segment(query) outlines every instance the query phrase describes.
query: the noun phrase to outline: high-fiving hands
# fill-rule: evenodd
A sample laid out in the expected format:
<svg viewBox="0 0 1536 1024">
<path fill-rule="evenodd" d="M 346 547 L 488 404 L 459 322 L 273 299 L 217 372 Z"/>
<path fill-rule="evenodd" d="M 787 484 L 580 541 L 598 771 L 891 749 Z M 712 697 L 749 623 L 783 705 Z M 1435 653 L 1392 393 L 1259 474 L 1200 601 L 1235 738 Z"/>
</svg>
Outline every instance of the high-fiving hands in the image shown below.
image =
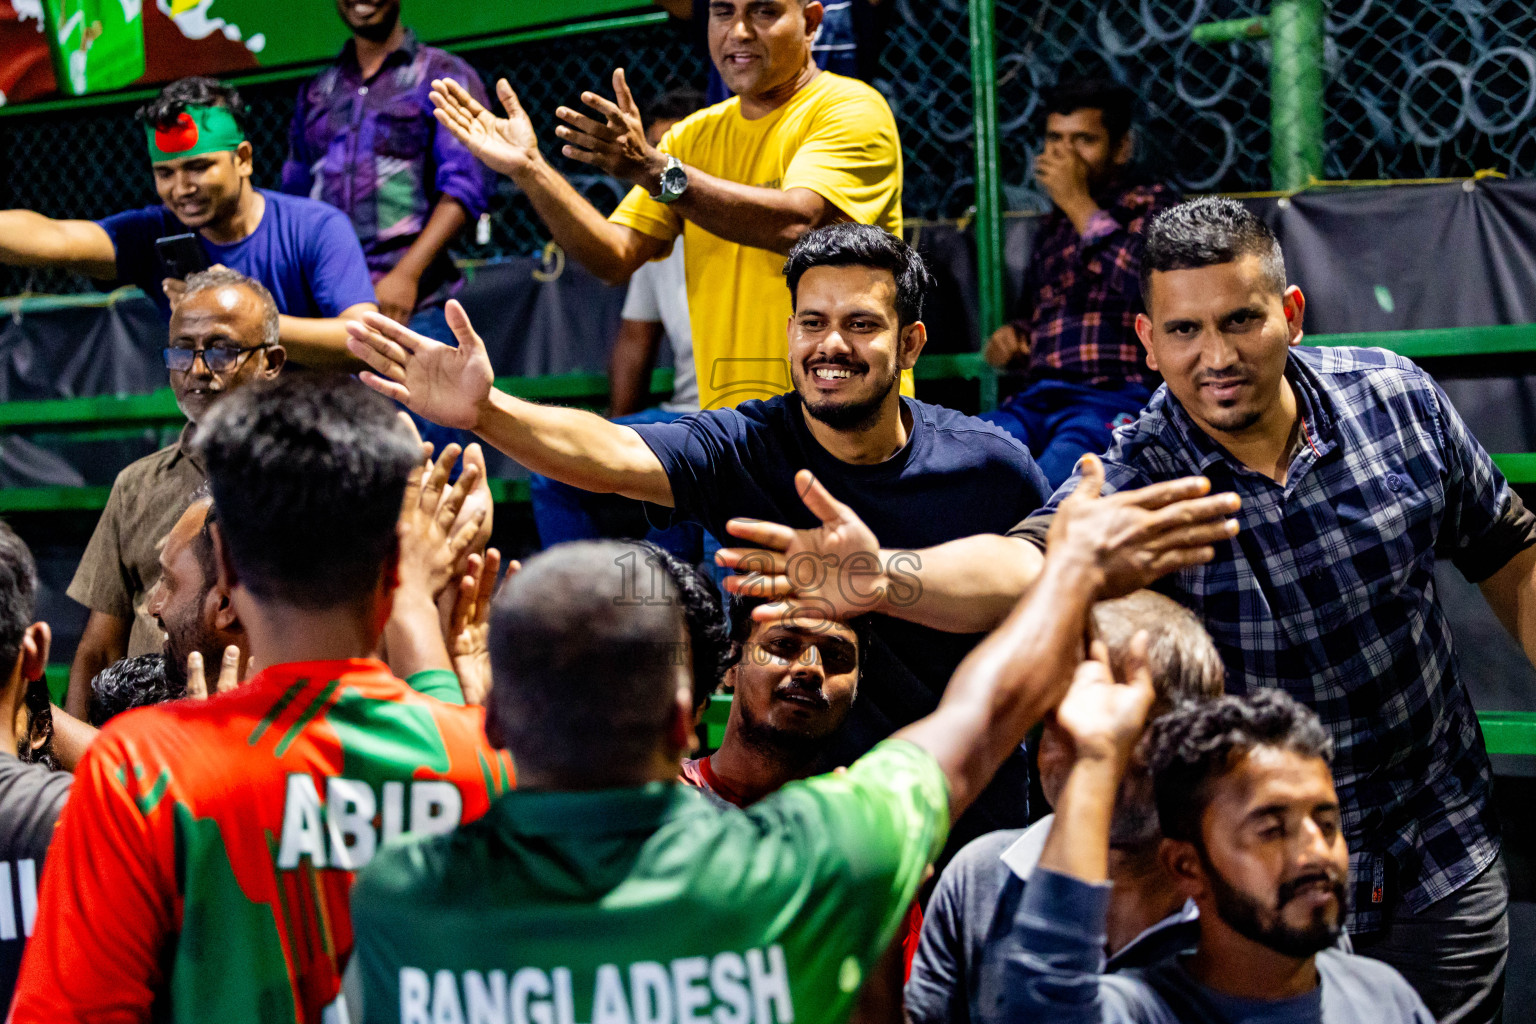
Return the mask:
<svg viewBox="0 0 1536 1024">
<path fill-rule="evenodd" d="M 801 470 L 796 477 L 797 490 L 806 507 L 822 521 L 819 527 L 802 530 L 758 520 L 734 519 L 727 524 L 729 533 L 758 546 L 721 549 L 717 556 L 718 563 L 738 573 L 726 579 L 726 589 L 744 597 L 776 599 L 753 613 L 760 622 L 807 612 L 841 620 L 881 610 L 902 596 L 893 585 L 876 536 L 850 507 L 834 498 L 809 470 Z"/>
<path fill-rule="evenodd" d="M 1209 561 L 1215 557 L 1215 544 L 1231 539 L 1238 531 L 1238 523 L 1228 517 L 1237 511 L 1241 501 L 1235 493 L 1209 495 L 1210 481 L 1203 477 L 1188 477 L 1103 496 L 1105 477 L 1103 462 L 1095 455 L 1085 455 L 1079 465 L 1081 479 L 1073 493 L 1062 500 L 1052 518 L 1048 538 L 1048 548 L 1066 547 L 1080 550 L 1097 564 L 1104 577 L 1101 598 L 1124 597 L 1169 573 Z"/>
<path fill-rule="evenodd" d="M 1073 741 L 1077 760 L 1103 760 L 1123 771 L 1142 734 L 1146 718 L 1156 695 L 1147 658 L 1148 635 L 1143 631 L 1132 638 L 1125 660 L 1123 681 L 1117 680 L 1110 664 L 1107 648 L 1102 641 L 1093 641 L 1088 658 L 1078 666 L 1071 685 L 1055 713 L 1056 722 Z"/>
<path fill-rule="evenodd" d="M 493 389 L 494 373 L 482 339 L 475 332 L 461 304 L 451 299 L 445 307 L 445 318 L 458 343 L 456 347 L 429 339 L 378 313 L 365 313 L 361 321 L 348 321 L 348 350 L 371 368 L 359 375 L 363 383 L 435 423 L 462 429 L 474 429 Z"/>
</svg>

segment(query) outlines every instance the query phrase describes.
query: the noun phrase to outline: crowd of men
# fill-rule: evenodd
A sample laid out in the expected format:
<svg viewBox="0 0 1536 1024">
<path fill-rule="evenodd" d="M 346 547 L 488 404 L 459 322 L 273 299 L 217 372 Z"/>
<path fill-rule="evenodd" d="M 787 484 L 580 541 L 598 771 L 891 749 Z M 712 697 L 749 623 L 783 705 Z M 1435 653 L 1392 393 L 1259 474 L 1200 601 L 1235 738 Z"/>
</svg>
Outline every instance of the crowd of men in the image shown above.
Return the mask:
<svg viewBox="0 0 1536 1024">
<path fill-rule="evenodd" d="M 138 113 L 162 205 L 86 222 L 0 211 L 0 262 L 61 265 L 142 288 L 166 313 L 168 378 L 188 423 L 177 442 L 122 471 L 68 593 L 91 610 L 60 709 L 42 683 L 53 635 L 36 617 L 37 569 L 22 539 L 0 523 L 0 700 L 0 887 L 0 979 L 14 1021 L 175 1021 L 449 1024 L 1133 1021 L 1481 1022 L 1502 1020 L 1509 889 L 1491 797 L 1492 773 L 1433 580 L 1443 554 L 1536 660 L 1536 522 L 1428 374 L 1381 350 L 1300 348 L 1305 307 L 1274 233 L 1239 201 L 1180 198 L 1134 171 L 1133 95 L 1110 82 L 1067 80 L 1050 98 L 1035 175 L 1054 207 L 1038 228 L 1017 316 L 988 340 L 987 359 L 1017 375 L 1015 396 L 981 419 L 913 397 L 931 274 L 901 234 L 901 151 L 894 117 L 875 89 L 817 65 L 842 53 L 820 29 L 849 6 L 812 0 L 718 0 L 694 5 L 725 101 L 674 93 L 643 116 L 623 74 L 557 112 L 561 153 L 634 186 L 606 218 L 551 165 L 510 83 L 497 82 L 498 115 L 469 65 L 414 38 L 394 2 L 337 1 L 353 35 L 337 62 L 301 88 L 280 192 L 256 188 L 239 94 L 210 78 L 175 82 Z M 463 305 L 449 244 L 486 209 L 495 173 L 509 177 L 571 257 L 631 291 L 612 358 L 612 418 L 506 395 Z M 484 444 L 534 472 L 541 554 L 506 564 L 494 547 Z M 679 369 L 672 403 L 646 410 L 644 380 L 665 335 Z M 732 695 L 722 742 L 700 751 L 701 715 L 720 694 Z M 604 536 L 622 504 L 643 504 L 648 540 Z"/>
</svg>

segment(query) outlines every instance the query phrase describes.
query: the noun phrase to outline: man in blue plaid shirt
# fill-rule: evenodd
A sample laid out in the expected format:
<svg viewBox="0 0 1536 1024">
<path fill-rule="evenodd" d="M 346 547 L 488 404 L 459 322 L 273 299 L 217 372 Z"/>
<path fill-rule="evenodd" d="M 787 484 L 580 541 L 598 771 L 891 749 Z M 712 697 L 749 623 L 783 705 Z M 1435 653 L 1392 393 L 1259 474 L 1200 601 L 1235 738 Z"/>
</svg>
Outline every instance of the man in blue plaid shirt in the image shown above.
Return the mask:
<svg viewBox="0 0 1536 1024">
<path fill-rule="evenodd" d="M 1167 211 L 1149 225 L 1142 274 L 1150 314 L 1138 318 L 1137 332 L 1166 384 L 1137 422 L 1118 431 L 1106 459 L 1106 491 L 1197 474 L 1241 496 L 1240 531 L 1210 562 L 1179 571 L 1162 587 L 1201 616 L 1227 663 L 1229 693 L 1277 686 L 1314 708 L 1333 735 L 1337 753 L 1333 766 L 1352 860 L 1355 949 L 1399 967 L 1441 1021 L 1494 1021 L 1502 1003 L 1508 887 L 1491 796 L 1492 772 L 1468 692 L 1457 674 L 1449 625 L 1435 590 L 1436 558 L 1446 556 L 1482 593 L 1530 654 L 1536 647 L 1529 602 L 1536 600 L 1536 522 L 1431 378 L 1408 360 L 1377 349 L 1301 348 L 1304 295 L 1286 284 L 1281 248 L 1268 228 L 1235 200 L 1201 199 Z M 1041 543 L 1054 501 L 1012 533 Z"/>
<path fill-rule="evenodd" d="M 1227 664 L 1229 694 L 1279 687 L 1314 709 L 1335 739 L 1334 771 L 1354 878 L 1352 930 L 1356 950 L 1397 966 L 1441 1022 L 1498 1020 L 1508 948 L 1508 885 L 1491 798 L 1491 768 L 1469 696 L 1456 671 L 1449 625 L 1436 593 L 1433 568 L 1443 554 L 1474 582 L 1529 655 L 1536 650 L 1536 522 L 1429 376 L 1409 361 L 1378 349 L 1300 348 L 1305 297 L 1287 284 L 1280 246 L 1268 228 L 1235 200 L 1199 199 L 1157 215 L 1148 228 L 1141 273 L 1149 313 L 1137 319 L 1137 333 L 1165 382 L 1135 423 L 1120 427 L 1104 459 L 1105 490 L 1124 503 L 1126 535 L 1185 519 L 1194 525 L 1164 534 L 1168 547 L 1210 543 L 1202 561 L 1184 565 L 1157 586 L 1200 615 Z M 783 567 L 764 570 L 762 585 L 849 615 L 874 610 L 954 631 L 990 629 L 1037 572 L 1054 507 L 1080 481 L 1080 471 L 1007 537 L 983 534 L 919 552 L 882 552 L 882 563 L 905 572 L 908 599 L 844 607 L 827 597 L 850 583 L 835 572 L 814 592 L 795 589 Z M 1167 490 L 1200 478 L 1242 500 L 1228 534 L 1212 543 L 1200 501 L 1166 506 Z M 779 559 L 806 551 L 840 558 L 879 547 L 863 523 L 839 523 L 835 538 L 798 530 Z M 884 575 L 863 575 L 858 594 L 886 594 Z M 1157 564 L 1127 567 L 1126 580 L 1155 578 Z"/>
</svg>

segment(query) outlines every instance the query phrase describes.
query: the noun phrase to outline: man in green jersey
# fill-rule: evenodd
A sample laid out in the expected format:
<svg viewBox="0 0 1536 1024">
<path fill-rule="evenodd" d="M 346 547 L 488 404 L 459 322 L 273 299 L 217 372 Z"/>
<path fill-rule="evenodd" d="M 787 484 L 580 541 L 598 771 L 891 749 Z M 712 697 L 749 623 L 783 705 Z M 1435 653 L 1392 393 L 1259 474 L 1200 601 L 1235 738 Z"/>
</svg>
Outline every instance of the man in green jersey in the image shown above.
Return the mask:
<svg viewBox="0 0 1536 1024">
<path fill-rule="evenodd" d="M 889 943 L 950 826 L 1029 730 L 1062 696 L 1080 662 L 1089 608 L 1120 566 L 1117 553 L 1146 525 L 1146 511 L 1099 495 L 1100 464 L 1089 457 L 1082 487 L 1062 503 L 1039 580 L 1001 626 L 963 661 L 934 713 L 900 730 L 841 773 L 791 783 L 742 811 L 720 809 L 676 780 L 679 759 L 692 745 L 692 693 L 684 623 L 677 605 L 628 601 L 622 578 L 634 547 L 610 543 L 564 544 L 532 560 L 498 598 L 492 621 L 493 689 L 487 709 L 487 735 L 512 753 L 520 788 L 499 800 L 482 820 L 441 837 L 385 848 L 360 876 L 352 897 L 356 941 L 347 1002 L 366 1022 L 525 1021 L 540 1024 L 805 1024 L 846 1020 L 865 975 Z M 798 479 L 807 507 L 835 532 L 853 516 L 805 471 Z M 1132 672 L 1145 674 L 1143 639 L 1130 659 Z M 1182 498 L 1206 485 L 1168 484 Z M 1143 549 L 1128 556 L 1150 562 L 1154 553 Z"/>
</svg>

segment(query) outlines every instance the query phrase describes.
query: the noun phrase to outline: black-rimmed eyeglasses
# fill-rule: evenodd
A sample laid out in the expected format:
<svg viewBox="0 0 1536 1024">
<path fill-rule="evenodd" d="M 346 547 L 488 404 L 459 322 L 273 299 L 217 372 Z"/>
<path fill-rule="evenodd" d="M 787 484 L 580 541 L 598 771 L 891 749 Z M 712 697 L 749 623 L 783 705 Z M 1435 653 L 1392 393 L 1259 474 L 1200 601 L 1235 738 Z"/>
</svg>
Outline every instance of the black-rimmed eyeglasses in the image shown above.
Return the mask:
<svg viewBox="0 0 1536 1024">
<path fill-rule="evenodd" d="M 249 353 L 271 347 L 267 345 L 261 345 L 242 348 L 221 345 L 205 348 L 189 348 L 169 346 L 162 349 L 164 364 L 171 371 L 186 372 L 191 370 L 197 357 L 201 355 L 209 371 L 215 374 L 223 374 L 236 368 Z"/>
</svg>

